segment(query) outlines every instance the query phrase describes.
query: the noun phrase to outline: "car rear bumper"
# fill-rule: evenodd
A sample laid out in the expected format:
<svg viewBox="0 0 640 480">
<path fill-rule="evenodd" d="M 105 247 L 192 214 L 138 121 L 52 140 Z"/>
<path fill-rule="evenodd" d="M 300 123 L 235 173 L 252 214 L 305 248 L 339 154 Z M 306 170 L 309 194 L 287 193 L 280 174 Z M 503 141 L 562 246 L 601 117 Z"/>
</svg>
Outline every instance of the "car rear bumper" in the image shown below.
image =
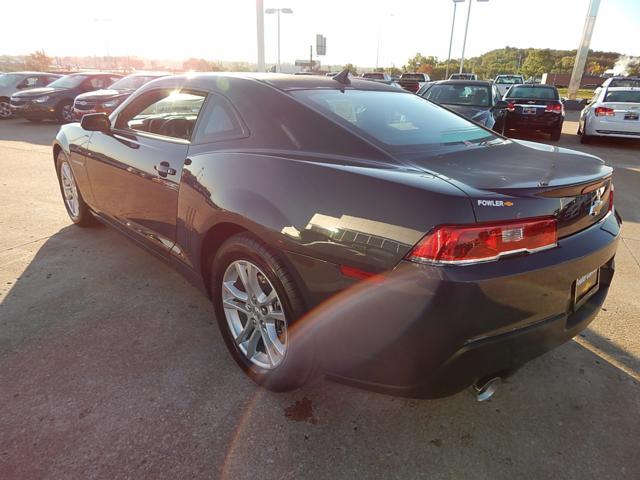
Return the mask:
<svg viewBox="0 0 640 480">
<path fill-rule="evenodd" d="M 433 267 L 404 261 L 382 281 L 373 283 L 368 292 L 362 287 L 343 302 L 335 301 L 342 318 L 320 331 L 316 347 L 324 370 L 338 380 L 386 393 L 405 396 L 433 398 L 451 395 L 487 377 L 508 375 L 528 361 L 566 342 L 586 327 L 596 316 L 606 297 L 613 274 L 620 223 L 616 215 L 610 215 L 602 221 L 586 230 L 561 240 L 556 248 L 526 256 L 507 258 L 500 261 L 461 267 Z M 577 279 L 594 270 L 599 270 L 600 280 L 598 290 L 578 307 L 574 307 L 574 290 Z"/>
<path fill-rule="evenodd" d="M 611 120 L 606 117 L 593 117 L 587 121 L 586 132 L 587 135 L 613 136 L 617 137 L 636 138 L 640 138 L 640 120 L 618 121 Z"/>
<path fill-rule="evenodd" d="M 557 128 L 560 128 L 564 120 L 564 116 L 556 113 L 546 113 L 539 115 L 533 115 L 529 116 L 517 113 L 507 113 L 505 120 L 505 128 L 508 129 L 531 130 L 549 130 Z"/>
</svg>

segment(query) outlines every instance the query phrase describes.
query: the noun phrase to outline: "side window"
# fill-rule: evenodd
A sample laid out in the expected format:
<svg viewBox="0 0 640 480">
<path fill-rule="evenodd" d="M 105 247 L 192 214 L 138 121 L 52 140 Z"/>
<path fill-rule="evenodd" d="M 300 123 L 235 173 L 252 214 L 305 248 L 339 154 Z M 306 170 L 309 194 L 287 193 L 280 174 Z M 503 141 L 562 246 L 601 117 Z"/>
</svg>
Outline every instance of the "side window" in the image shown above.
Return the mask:
<svg viewBox="0 0 640 480">
<path fill-rule="evenodd" d="M 59 78 L 60 77 L 47 76 L 45 77 L 41 77 L 41 83 L 44 87 L 45 86 L 51 83 Z"/>
<path fill-rule="evenodd" d="M 107 78 L 105 77 L 94 77 L 96 78 L 91 78 L 89 81 L 91 88 L 95 89 L 96 90 L 104 88 L 107 86 Z"/>
<path fill-rule="evenodd" d="M 108 77 L 108 85 L 110 85 L 121 79 L 123 77 Z"/>
<path fill-rule="evenodd" d="M 17 86 L 18 89 L 25 89 L 34 88 L 38 86 L 38 78 L 37 76 L 33 76 L 31 77 L 27 77 L 20 81 L 18 85 Z"/>
<path fill-rule="evenodd" d="M 116 128 L 133 130 L 168 137 L 186 140 L 190 140 L 201 108 L 205 98 L 203 94 L 164 89 L 145 93 L 134 100 L 118 117 L 116 123 Z"/>
<path fill-rule="evenodd" d="M 244 132 L 240 122 L 233 108 L 225 98 L 215 94 L 210 96 L 209 101 L 202 115 L 199 127 L 194 140 L 195 143 L 203 143 L 212 142 L 244 136 Z"/>
</svg>

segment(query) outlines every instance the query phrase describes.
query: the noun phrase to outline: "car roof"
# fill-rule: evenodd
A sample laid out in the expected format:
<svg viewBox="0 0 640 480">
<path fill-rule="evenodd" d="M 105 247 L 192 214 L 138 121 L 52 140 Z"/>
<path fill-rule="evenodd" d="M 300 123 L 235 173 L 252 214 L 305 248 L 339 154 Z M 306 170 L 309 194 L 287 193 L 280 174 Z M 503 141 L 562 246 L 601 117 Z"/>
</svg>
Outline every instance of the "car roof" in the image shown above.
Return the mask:
<svg viewBox="0 0 640 480">
<path fill-rule="evenodd" d="M 491 82 L 483 80 L 474 80 L 456 79 L 451 80 L 441 80 L 432 83 L 435 84 L 449 85 L 447 84 L 456 85 L 468 85 L 487 86 L 491 86 L 492 84 Z"/>
<path fill-rule="evenodd" d="M 544 84 L 532 84 L 527 83 L 523 84 L 514 84 L 513 87 L 518 87 L 537 88 L 549 88 L 556 89 L 558 88 L 554 85 Z"/>
<path fill-rule="evenodd" d="M 321 89 L 331 89 L 340 90 L 349 89 L 397 92 L 401 91 L 395 87 L 381 83 L 349 76 L 350 84 L 346 85 L 336 81 L 334 77 L 299 75 L 272 73 L 230 72 L 212 72 L 210 73 L 192 73 L 160 78 L 147 85 L 152 85 L 156 87 L 165 85 L 169 87 L 178 84 L 189 84 L 194 88 L 217 89 L 217 84 L 223 79 L 244 82 L 256 82 L 266 84 L 283 91 Z"/>
<path fill-rule="evenodd" d="M 149 76 L 160 77 L 173 75 L 169 72 L 153 71 L 148 72 L 142 71 L 137 71 L 126 75 L 127 77 L 144 76 L 151 77 Z"/>
<path fill-rule="evenodd" d="M 19 71 L 15 72 L 8 72 L 4 73 L 7 74 L 28 75 L 48 75 L 59 76 L 63 76 L 63 75 L 56 73 L 45 72 L 31 71 Z"/>
</svg>

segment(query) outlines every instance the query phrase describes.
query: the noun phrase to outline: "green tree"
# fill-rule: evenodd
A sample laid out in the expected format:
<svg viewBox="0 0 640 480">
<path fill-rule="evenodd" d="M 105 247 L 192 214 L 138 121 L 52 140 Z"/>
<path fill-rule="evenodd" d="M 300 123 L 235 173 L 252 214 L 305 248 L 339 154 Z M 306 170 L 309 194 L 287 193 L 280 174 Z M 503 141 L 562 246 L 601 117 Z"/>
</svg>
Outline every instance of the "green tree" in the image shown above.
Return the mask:
<svg viewBox="0 0 640 480">
<path fill-rule="evenodd" d="M 575 56 L 564 56 L 560 59 L 559 64 L 559 70 L 566 73 L 570 72 L 574 69 L 573 68 L 575 61 Z"/>
<path fill-rule="evenodd" d="M 527 76 L 539 76 L 545 73 L 551 72 L 555 64 L 554 58 L 551 53 L 550 49 L 544 49 L 542 50 L 534 50 L 528 55 L 521 68 L 522 72 Z"/>
<path fill-rule="evenodd" d="M 212 70 L 208 62 L 204 59 L 192 58 L 187 59 L 183 64 L 183 69 L 186 71 L 207 72 Z"/>
<path fill-rule="evenodd" d="M 357 76 L 357 69 L 352 63 L 348 63 L 342 67 L 342 70 L 348 69 L 351 74 L 352 75 Z"/>
<path fill-rule="evenodd" d="M 25 61 L 25 69 L 28 70 L 40 71 L 44 71 L 48 70 L 53 60 L 45 54 L 44 50 L 40 51 L 36 51 L 28 55 Z"/>
</svg>

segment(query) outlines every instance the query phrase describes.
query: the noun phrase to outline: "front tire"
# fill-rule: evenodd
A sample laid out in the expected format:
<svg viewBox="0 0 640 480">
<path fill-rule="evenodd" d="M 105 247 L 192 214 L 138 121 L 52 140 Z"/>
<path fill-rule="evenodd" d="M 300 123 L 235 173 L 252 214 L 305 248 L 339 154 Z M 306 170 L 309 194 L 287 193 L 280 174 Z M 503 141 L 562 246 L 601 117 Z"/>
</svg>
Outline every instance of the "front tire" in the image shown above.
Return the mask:
<svg viewBox="0 0 640 480">
<path fill-rule="evenodd" d="M 8 119 L 12 118 L 13 114 L 13 113 L 10 107 L 10 102 L 8 98 L 4 97 L 0 99 L 0 119 Z"/>
<path fill-rule="evenodd" d="M 310 376 L 313 365 L 313 348 L 304 348 L 300 339 L 298 322 L 305 310 L 301 297 L 287 269 L 275 255 L 258 239 L 246 232 L 231 237 L 220 248 L 212 262 L 211 294 L 219 327 L 227 347 L 236 362 L 254 382 L 273 391 L 287 391 L 303 385 Z"/>
<path fill-rule="evenodd" d="M 60 189 L 67 212 L 73 223 L 81 227 L 88 227 L 96 225 L 97 221 L 84 201 L 78 187 L 72 169 L 66 156 L 61 150 L 56 157 L 56 167 Z"/>
<path fill-rule="evenodd" d="M 73 105 L 71 101 L 67 100 L 62 100 L 64 101 L 60 102 L 56 108 L 56 118 L 59 124 L 64 124 L 69 123 L 73 121 Z"/>
</svg>

